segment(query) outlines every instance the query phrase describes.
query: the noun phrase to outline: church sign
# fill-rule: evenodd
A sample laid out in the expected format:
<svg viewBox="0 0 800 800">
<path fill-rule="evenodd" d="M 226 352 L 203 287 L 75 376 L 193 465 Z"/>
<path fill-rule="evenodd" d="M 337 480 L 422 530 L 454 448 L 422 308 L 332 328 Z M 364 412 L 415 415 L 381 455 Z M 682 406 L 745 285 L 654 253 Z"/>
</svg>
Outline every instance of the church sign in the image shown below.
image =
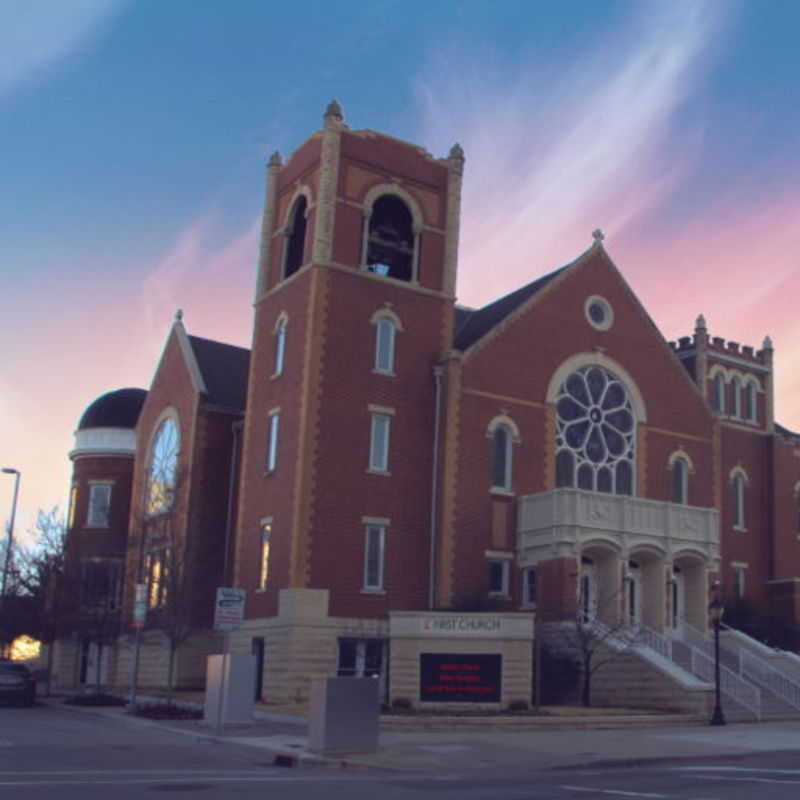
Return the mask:
<svg viewBox="0 0 800 800">
<path fill-rule="evenodd" d="M 440 617 L 426 617 L 421 620 L 421 633 L 426 634 L 433 634 L 439 636 L 462 636 L 483 637 L 487 635 L 496 635 L 502 632 L 503 622 L 500 617 L 480 615 L 448 615 Z"/>
<path fill-rule="evenodd" d="M 497 703 L 501 701 L 502 672 L 502 654 L 435 653 L 420 653 L 420 702 L 456 702 Z"/>
</svg>

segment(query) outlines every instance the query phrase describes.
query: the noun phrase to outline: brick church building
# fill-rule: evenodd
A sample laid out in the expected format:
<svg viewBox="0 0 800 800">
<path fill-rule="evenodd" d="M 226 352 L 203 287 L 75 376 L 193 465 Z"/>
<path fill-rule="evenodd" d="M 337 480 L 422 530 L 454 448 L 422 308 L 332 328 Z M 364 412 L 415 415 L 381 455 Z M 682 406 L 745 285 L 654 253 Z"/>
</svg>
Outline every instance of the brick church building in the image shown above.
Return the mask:
<svg viewBox="0 0 800 800">
<path fill-rule="evenodd" d="M 188 335 L 178 313 L 149 390 L 113 392 L 94 402 L 103 413 L 80 424 L 76 439 L 70 537 L 85 575 L 105 564 L 118 627 L 107 649 L 104 681 L 125 685 L 130 669 L 135 583 L 145 584 L 148 610 L 140 658 L 141 685 L 164 685 L 170 668 L 179 686 L 202 685 L 205 654 L 221 650 L 222 637 L 211 630 L 216 586 L 246 589 L 246 620 L 227 642 L 232 651 L 257 655 L 256 694 L 274 702 L 304 699 L 313 675 L 375 675 L 383 680 L 385 697 L 424 701 L 425 653 L 501 655 L 502 688 L 486 702 L 530 701 L 533 635 L 578 617 L 652 631 L 661 641 L 707 630 L 707 607 L 713 595 L 724 599 L 731 624 L 784 643 L 800 621 L 800 438 L 774 421 L 773 347 L 768 337 L 759 349 L 710 335 L 701 315 L 692 335 L 668 343 L 611 259 L 600 232 L 574 261 L 477 310 L 456 304 L 461 182 L 465 158 L 457 144 L 445 158 L 372 130 L 350 130 L 337 103 L 329 104 L 323 125 L 284 162 L 276 152 L 268 163 L 251 350 Z M 65 686 L 82 681 L 98 644 L 78 628 L 59 642 L 58 670 Z"/>
</svg>

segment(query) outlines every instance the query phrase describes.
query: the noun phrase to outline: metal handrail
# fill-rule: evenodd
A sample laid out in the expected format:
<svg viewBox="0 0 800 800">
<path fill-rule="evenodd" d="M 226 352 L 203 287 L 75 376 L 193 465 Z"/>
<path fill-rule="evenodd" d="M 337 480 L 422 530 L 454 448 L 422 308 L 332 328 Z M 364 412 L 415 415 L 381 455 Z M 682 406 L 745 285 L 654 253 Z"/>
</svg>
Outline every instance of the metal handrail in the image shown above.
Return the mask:
<svg viewBox="0 0 800 800">
<path fill-rule="evenodd" d="M 794 678 L 750 651 L 739 642 L 732 642 L 728 640 L 724 649 L 734 652 L 737 659 L 739 674 L 767 689 L 784 701 L 795 708 L 800 709 L 800 686 Z M 697 629 L 687 624 L 685 628 L 689 638 L 702 644 L 699 648 L 707 655 L 713 654 L 713 642 Z M 726 625 L 726 628 L 743 636 L 748 635 Z"/>
<path fill-rule="evenodd" d="M 759 688 L 744 680 L 734 671 L 720 664 L 720 688 L 724 693 L 755 714 L 757 719 L 761 719 L 761 692 Z M 715 661 L 697 648 L 691 647 L 691 658 L 692 672 L 698 677 L 709 682 L 714 682 Z"/>
<path fill-rule="evenodd" d="M 758 657 L 753 655 L 744 648 L 740 648 L 738 655 L 739 661 L 740 673 L 744 676 L 768 689 L 777 696 L 796 709 L 800 709 L 800 686 L 781 671 L 773 667 Z"/>
</svg>

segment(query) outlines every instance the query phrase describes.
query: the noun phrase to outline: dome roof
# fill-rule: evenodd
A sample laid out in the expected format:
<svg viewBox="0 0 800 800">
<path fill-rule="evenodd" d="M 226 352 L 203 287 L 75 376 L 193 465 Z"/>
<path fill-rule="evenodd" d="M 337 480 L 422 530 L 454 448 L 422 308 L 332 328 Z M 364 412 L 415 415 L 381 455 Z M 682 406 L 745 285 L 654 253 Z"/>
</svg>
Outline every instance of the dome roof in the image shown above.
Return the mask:
<svg viewBox="0 0 800 800">
<path fill-rule="evenodd" d="M 91 403 L 84 412 L 78 425 L 78 430 L 104 427 L 133 429 L 136 425 L 139 415 L 147 393 L 145 390 L 136 388 L 124 388 L 104 394 Z"/>
</svg>

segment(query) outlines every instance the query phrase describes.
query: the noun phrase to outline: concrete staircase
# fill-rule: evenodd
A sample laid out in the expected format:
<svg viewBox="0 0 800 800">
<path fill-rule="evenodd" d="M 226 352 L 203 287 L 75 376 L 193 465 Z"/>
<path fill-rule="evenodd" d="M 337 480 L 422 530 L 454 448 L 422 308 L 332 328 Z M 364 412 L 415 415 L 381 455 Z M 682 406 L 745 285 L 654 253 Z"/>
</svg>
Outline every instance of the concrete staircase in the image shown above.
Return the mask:
<svg viewBox="0 0 800 800">
<path fill-rule="evenodd" d="M 643 627 L 610 629 L 597 620 L 580 628 L 574 623 L 548 623 L 539 626 L 539 632 L 549 651 L 581 662 L 581 654 L 591 647 L 593 664 L 603 663 L 592 676 L 592 703 L 598 705 L 669 710 L 709 716 L 714 704 L 714 645 L 712 637 L 687 625 L 682 626 L 680 634 L 661 634 Z M 739 721 L 800 719 L 800 656 L 769 648 L 740 631 L 727 628 L 721 633 L 720 678 L 723 710 L 727 719 Z"/>
</svg>

